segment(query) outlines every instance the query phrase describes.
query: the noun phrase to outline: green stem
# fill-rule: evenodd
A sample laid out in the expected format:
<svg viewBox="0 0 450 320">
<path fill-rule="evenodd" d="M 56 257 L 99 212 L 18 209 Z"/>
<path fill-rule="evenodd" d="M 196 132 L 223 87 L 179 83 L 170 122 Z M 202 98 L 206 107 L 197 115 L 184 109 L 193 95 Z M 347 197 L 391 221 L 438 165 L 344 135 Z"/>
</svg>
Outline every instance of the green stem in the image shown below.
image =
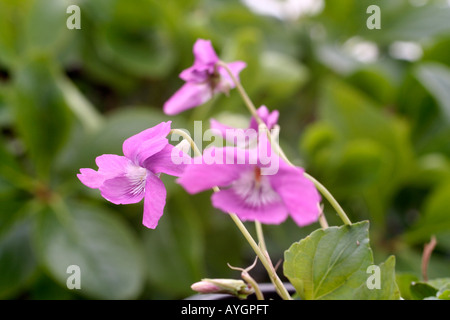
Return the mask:
<svg viewBox="0 0 450 320">
<path fill-rule="evenodd" d="M 230 212 L 230 216 L 246 239 L 249 243 L 252 248 L 267 271 L 270 277 L 272 282 L 273 282 L 278 293 L 283 299 L 288 300 L 292 299 L 289 294 L 287 290 L 273 268 L 272 264 L 269 260 L 265 254 L 254 240 L 240 219 L 234 214 Z"/>
<path fill-rule="evenodd" d="M 264 298 L 263 294 L 260 289 L 258 284 L 249 274 L 245 273 L 243 273 L 242 276 L 243 280 L 247 282 L 254 290 L 257 300 L 264 300 Z"/>
<path fill-rule="evenodd" d="M 258 115 L 255 107 L 245 90 L 238 79 L 236 78 L 228 67 L 226 63 L 219 61 L 216 65 L 223 67 L 227 72 L 234 83 L 244 102 L 250 112 L 255 119 L 262 128 L 266 130 L 270 141 L 275 150 L 284 161 L 290 165 L 294 166 L 287 157 L 284 153 L 279 144 L 272 137 L 265 123 L 261 119 Z M 345 212 L 329 191 L 319 182 L 313 177 L 305 172 L 304 174 L 306 178 L 313 182 L 316 187 L 322 194 L 330 203 L 337 212 L 342 221 L 347 225 L 351 225 L 351 222 Z M 323 220 L 319 222 L 323 223 Z"/>
<path fill-rule="evenodd" d="M 268 259 L 265 253 L 261 249 L 255 241 L 242 222 L 235 213 L 228 213 L 236 225 L 250 245 L 264 266 L 267 271 L 279 294 L 283 299 L 288 300 L 292 300 L 287 290 L 273 268 L 272 263 Z M 198 156 L 202 156 L 200 151 L 191 137 L 185 132 L 181 130 L 177 129 L 172 129 L 169 134 L 176 134 L 181 136 L 189 142 L 194 152 Z M 220 189 L 216 186 L 212 188 L 214 192 L 220 192 Z"/>
<path fill-rule="evenodd" d="M 226 63 L 222 61 L 217 61 L 216 65 L 224 68 L 228 73 L 245 103 L 253 117 L 255 118 L 259 125 L 264 123 L 259 116 L 256 108 L 251 100 L 243 87 L 240 82 L 234 75 L 228 67 Z"/>
<path fill-rule="evenodd" d="M 190 145 L 196 156 L 202 156 L 202 154 L 193 140 L 189 134 L 182 130 L 178 129 L 172 129 L 169 134 L 175 134 L 180 136 L 190 143 Z"/>
<path fill-rule="evenodd" d="M 321 211 L 319 217 L 319 222 L 322 228 L 323 229 L 327 229 L 329 226 L 325 216 L 323 213 L 323 211 Z"/>
<path fill-rule="evenodd" d="M 245 275 L 241 277 L 255 290 L 256 299 L 259 300 L 264 300 L 264 296 L 260 289 L 259 288 L 258 284 L 253 278 L 248 275 Z"/>
<path fill-rule="evenodd" d="M 263 251 L 267 251 L 266 245 L 265 243 L 264 236 L 261 223 L 259 221 L 255 221 L 255 224 L 257 236 L 259 243 L 259 244 Z"/>
</svg>

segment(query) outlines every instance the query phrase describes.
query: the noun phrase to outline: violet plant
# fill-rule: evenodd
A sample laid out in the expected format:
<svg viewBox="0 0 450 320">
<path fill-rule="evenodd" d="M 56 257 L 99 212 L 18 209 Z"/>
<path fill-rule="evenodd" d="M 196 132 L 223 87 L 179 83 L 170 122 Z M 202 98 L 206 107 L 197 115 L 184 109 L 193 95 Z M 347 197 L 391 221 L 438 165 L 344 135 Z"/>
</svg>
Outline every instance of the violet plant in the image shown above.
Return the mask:
<svg viewBox="0 0 450 320">
<path fill-rule="evenodd" d="M 99 189 L 105 199 L 115 204 L 137 203 L 144 199 L 143 225 L 152 229 L 156 228 L 165 206 L 166 190 L 160 178 L 161 173 L 178 177 L 177 181 L 190 195 L 212 189 L 211 205 L 228 214 L 246 239 L 265 269 L 280 298 L 287 300 L 293 299 L 280 278 L 267 250 L 263 230 L 263 224 L 280 224 L 289 217 L 300 227 L 318 222 L 321 227 L 286 250 L 283 266 L 283 274 L 295 288 L 298 299 L 399 299 L 400 295 L 395 279 L 395 259 L 392 255 L 383 264 L 375 265 L 369 242 L 369 221 L 352 223 L 342 208 L 329 191 L 318 181 L 288 159 L 278 143 L 278 136 L 281 132 L 277 122 L 279 115 L 277 110 L 270 111 L 266 106 L 256 108 L 247 94 L 239 79 L 239 74 L 247 64 L 241 61 L 226 63 L 219 59 L 210 41 L 199 39 L 194 45 L 193 51 L 195 60 L 193 66 L 181 72 L 180 77 L 186 83 L 164 104 L 163 111 L 169 115 L 175 115 L 188 109 L 199 107 L 216 95 L 236 88 L 251 115 L 251 119 L 247 128 L 232 128 L 211 118 L 210 127 L 215 133 L 233 144 L 222 147 L 210 147 L 201 152 L 191 137 L 184 130 L 171 128 L 171 121 L 161 123 L 129 138 L 123 144 L 123 155 L 102 155 L 96 158 L 97 171 L 87 168 L 80 169 L 79 180 L 89 188 Z M 243 299 L 254 292 L 258 299 L 264 299 L 258 284 L 250 275 L 251 267 L 241 270 L 242 279 L 204 279 L 192 285 L 192 289 L 201 293 L 229 293 Z M 342 226 L 329 226 L 322 209 L 322 197 L 331 204 L 342 221 Z M 171 146 L 168 135 L 178 135 L 184 139 L 180 146 Z M 243 223 L 250 222 L 255 224 L 256 240 Z M 188 144 L 193 153 L 191 158 L 187 149 L 181 146 Z"/>
</svg>

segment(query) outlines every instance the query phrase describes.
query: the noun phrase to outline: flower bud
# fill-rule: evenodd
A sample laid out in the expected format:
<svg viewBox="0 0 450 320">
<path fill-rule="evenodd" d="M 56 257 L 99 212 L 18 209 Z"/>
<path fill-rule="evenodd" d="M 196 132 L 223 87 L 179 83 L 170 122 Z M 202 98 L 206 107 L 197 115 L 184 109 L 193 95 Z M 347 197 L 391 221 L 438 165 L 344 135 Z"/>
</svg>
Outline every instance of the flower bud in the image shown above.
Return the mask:
<svg viewBox="0 0 450 320">
<path fill-rule="evenodd" d="M 233 295 L 241 299 L 245 299 L 248 295 L 254 292 L 252 288 L 248 287 L 248 286 L 243 280 L 225 279 L 202 279 L 202 281 L 194 283 L 191 287 L 194 291 L 205 294 L 210 293 L 224 293 Z"/>
</svg>

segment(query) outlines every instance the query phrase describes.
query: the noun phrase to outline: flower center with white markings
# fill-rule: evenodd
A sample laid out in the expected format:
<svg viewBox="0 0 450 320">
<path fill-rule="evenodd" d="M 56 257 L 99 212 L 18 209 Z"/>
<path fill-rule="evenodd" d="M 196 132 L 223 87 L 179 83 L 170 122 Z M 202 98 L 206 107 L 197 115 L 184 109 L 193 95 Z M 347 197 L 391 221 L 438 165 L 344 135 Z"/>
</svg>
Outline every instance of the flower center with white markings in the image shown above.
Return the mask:
<svg viewBox="0 0 450 320">
<path fill-rule="evenodd" d="M 145 190 L 146 180 L 148 172 L 145 168 L 138 166 L 134 165 L 130 165 L 127 172 L 126 176 L 129 180 L 130 182 L 130 188 L 128 191 L 128 193 L 134 196 L 143 193 Z"/>
<path fill-rule="evenodd" d="M 266 176 L 261 175 L 261 170 L 258 166 L 253 170 L 249 170 L 243 173 L 237 180 L 232 183 L 231 187 L 237 195 L 238 195 L 243 199 L 246 204 L 252 207 L 258 207 L 266 205 L 281 200 L 278 194 L 273 190 L 269 180 Z"/>
</svg>

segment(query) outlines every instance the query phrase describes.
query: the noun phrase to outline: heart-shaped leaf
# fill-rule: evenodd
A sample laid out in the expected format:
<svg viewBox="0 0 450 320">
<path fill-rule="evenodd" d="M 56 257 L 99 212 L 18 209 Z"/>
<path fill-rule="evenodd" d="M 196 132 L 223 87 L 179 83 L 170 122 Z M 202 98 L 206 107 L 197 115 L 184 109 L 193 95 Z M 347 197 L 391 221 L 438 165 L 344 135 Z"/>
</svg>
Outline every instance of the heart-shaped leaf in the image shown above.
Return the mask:
<svg viewBox="0 0 450 320">
<path fill-rule="evenodd" d="M 358 300 L 365 299 L 378 299 L 383 300 L 399 298 L 399 291 L 395 281 L 395 274 L 394 270 L 395 262 L 394 257 L 390 257 L 385 263 L 378 266 L 373 264 L 373 258 L 368 236 L 369 222 L 360 222 L 349 226 L 333 227 L 317 230 L 301 241 L 293 244 L 285 253 L 284 273 L 296 289 L 300 297 L 305 300 L 354 299 Z"/>
</svg>

